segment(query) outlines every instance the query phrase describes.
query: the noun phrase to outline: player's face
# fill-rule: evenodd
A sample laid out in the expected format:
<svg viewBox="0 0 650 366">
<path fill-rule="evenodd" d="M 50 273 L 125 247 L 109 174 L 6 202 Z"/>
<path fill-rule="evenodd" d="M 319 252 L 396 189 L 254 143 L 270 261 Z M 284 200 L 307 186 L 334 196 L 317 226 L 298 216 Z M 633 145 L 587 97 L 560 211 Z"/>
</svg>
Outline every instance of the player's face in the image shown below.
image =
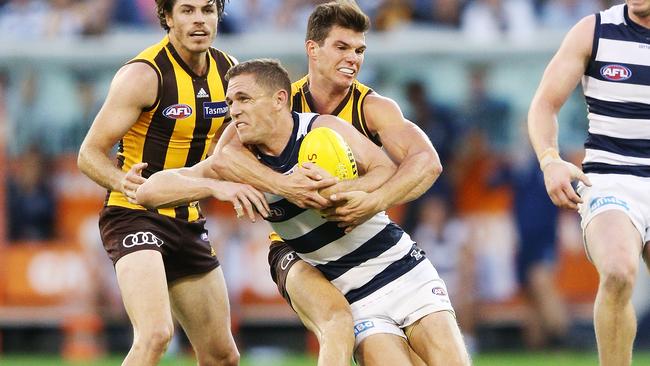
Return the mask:
<svg viewBox="0 0 650 366">
<path fill-rule="evenodd" d="M 241 74 L 230 79 L 226 95 L 226 101 L 229 107 L 229 112 L 236 129 L 241 142 L 245 144 L 257 144 L 262 143 L 263 136 L 269 133 L 273 128 L 272 122 L 269 116 L 273 108 L 273 98 L 266 90 L 258 85 L 253 75 L 249 74 Z"/>
<path fill-rule="evenodd" d="M 650 0 L 626 0 L 626 3 L 630 12 L 640 18 L 650 17 Z"/>
<path fill-rule="evenodd" d="M 338 86 L 345 87 L 349 87 L 356 78 L 361 68 L 364 59 L 364 55 L 366 48 L 364 33 L 344 28 L 338 26 L 334 26 L 324 41 L 322 46 L 317 46 L 316 55 L 316 71 L 330 81 Z"/>
<path fill-rule="evenodd" d="M 170 34 L 178 40 L 183 47 L 190 52 L 205 52 L 210 46 L 216 35 L 218 19 L 217 7 L 215 3 L 207 0 L 177 0 L 172 9 L 172 13 L 167 15 L 166 19 L 167 24 L 170 28 Z"/>
</svg>

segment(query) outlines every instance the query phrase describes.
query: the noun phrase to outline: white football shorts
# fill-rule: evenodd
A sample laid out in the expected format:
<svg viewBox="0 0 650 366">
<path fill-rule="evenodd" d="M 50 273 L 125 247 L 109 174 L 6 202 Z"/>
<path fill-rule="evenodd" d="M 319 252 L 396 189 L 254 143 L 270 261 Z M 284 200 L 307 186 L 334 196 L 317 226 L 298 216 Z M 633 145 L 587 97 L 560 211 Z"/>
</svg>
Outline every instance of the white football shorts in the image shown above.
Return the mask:
<svg viewBox="0 0 650 366">
<path fill-rule="evenodd" d="M 429 260 L 425 259 L 410 271 L 367 297 L 360 300 L 351 305 L 352 313 L 354 319 L 355 349 L 365 339 L 371 335 L 383 333 L 393 334 L 405 338 L 406 336 L 403 329 L 429 314 L 441 311 L 449 311 L 454 313 L 448 294 L 446 286 Z"/>
<path fill-rule="evenodd" d="M 650 178 L 639 177 L 630 175 L 608 174 L 587 174 L 593 186 L 587 187 L 582 182 L 578 182 L 577 192 L 583 198 L 583 203 L 579 205 L 579 211 L 582 218 L 581 225 L 583 232 L 592 219 L 597 215 L 608 210 L 618 210 L 626 214 L 638 231 L 645 244 L 650 240 Z"/>
</svg>

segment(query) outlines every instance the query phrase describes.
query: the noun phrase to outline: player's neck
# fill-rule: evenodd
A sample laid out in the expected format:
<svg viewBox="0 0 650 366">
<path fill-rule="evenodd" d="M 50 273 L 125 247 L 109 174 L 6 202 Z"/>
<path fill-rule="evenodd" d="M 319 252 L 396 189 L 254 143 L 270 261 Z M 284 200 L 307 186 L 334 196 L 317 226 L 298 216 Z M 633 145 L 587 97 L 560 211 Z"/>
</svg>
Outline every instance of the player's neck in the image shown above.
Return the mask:
<svg viewBox="0 0 650 366">
<path fill-rule="evenodd" d="M 270 134 L 263 139 L 265 143 L 258 144 L 257 149 L 263 154 L 277 157 L 281 155 L 290 140 L 293 129 L 293 117 L 290 111 L 281 112 L 277 117 L 271 117 L 275 122 L 275 128 L 271 130 Z"/>
<path fill-rule="evenodd" d="M 341 102 L 347 95 L 349 91 L 349 87 L 342 88 L 322 78 L 315 75 L 309 75 L 309 91 L 316 108 L 314 112 L 323 114 L 332 112 L 335 108 L 339 106 Z"/>
<path fill-rule="evenodd" d="M 628 15 L 631 20 L 635 23 L 649 30 L 650 30 L 650 16 L 646 16 L 642 17 L 636 15 L 628 10 Z"/>
<path fill-rule="evenodd" d="M 169 38 L 172 45 L 180 57 L 187 66 L 198 76 L 204 76 L 207 72 L 208 64 L 206 55 L 208 51 L 196 52 L 192 52 L 185 47 L 184 47 L 182 43 L 175 38 L 171 33 Z"/>
</svg>

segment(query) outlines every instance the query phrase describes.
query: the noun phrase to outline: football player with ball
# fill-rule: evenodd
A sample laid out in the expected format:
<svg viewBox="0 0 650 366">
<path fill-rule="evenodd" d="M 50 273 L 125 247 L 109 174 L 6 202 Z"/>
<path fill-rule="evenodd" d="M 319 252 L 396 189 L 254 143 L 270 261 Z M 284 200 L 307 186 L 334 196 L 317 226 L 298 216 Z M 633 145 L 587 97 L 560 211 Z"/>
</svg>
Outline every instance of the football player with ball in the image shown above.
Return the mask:
<svg viewBox="0 0 650 366">
<path fill-rule="evenodd" d="M 313 168 L 300 166 L 289 176 L 282 175 L 265 166 L 234 137 L 236 133 L 232 125 L 226 129 L 216 149 L 223 158 L 215 162 L 217 171 L 225 179 L 237 182 L 245 182 L 263 191 L 281 195 L 301 207 L 317 208 L 329 214 L 328 218 L 350 229 L 383 210 L 415 199 L 429 189 L 442 170 L 438 156 L 426 135 L 414 124 L 406 120 L 395 101 L 380 95 L 356 79 L 363 64 L 366 46 L 365 34 L 371 25 L 368 18 L 352 0 L 340 0 L 318 5 L 310 16 L 307 27 L 305 49 L 308 60 L 308 74 L 292 84 L 292 107 L 294 111 L 336 115 L 353 126 L 382 149 L 397 165 L 397 171 L 386 183 L 357 188 L 369 193 L 379 186 L 377 192 L 363 201 L 346 200 L 345 183 L 335 184 L 327 190 L 321 190 L 333 184 L 332 180 L 322 177 Z M 318 364 L 322 366 L 348 365 L 353 351 L 354 340 L 351 310 L 345 298 L 323 275 L 319 270 L 301 259 L 293 250 L 276 235 L 272 235 L 269 259 L 271 274 L 281 293 L 297 313 L 304 324 L 318 336 L 320 347 Z M 336 204 L 332 209 L 331 193 L 344 192 L 336 195 Z M 448 313 L 451 322 L 456 320 Z"/>
<path fill-rule="evenodd" d="M 424 254 L 404 231 L 392 222 L 384 212 L 379 212 L 350 230 L 324 218 L 319 209 L 300 207 L 280 195 L 266 193 L 271 213 L 266 219 L 284 242 L 298 254 L 302 260 L 317 268 L 343 295 L 350 305 L 354 324 L 356 358 L 363 365 L 412 365 L 411 349 L 428 365 L 469 365 L 469 361 L 444 283 Z M 290 87 L 287 71 L 274 60 L 251 60 L 232 67 L 226 76 L 229 82 L 226 97 L 237 139 L 266 166 L 283 175 L 291 175 L 298 165 L 299 157 L 309 160 L 309 156 L 319 155 L 318 163 L 332 172 L 354 177 L 356 168 L 360 177 L 339 182 L 346 187 L 344 194 L 346 201 L 359 202 L 376 199 L 377 189 L 394 175 L 396 166 L 385 153 L 348 123 L 334 116 L 291 112 Z M 137 201 L 149 207 L 156 207 L 167 202 L 211 197 L 208 178 L 221 179 L 213 164 L 224 157 L 217 153 L 206 160 L 190 168 L 162 171 L 151 176 L 137 191 Z M 249 215 L 253 210 L 251 202 L 244 202 L 244 209 Z M 327 170 L 311 167 L 325 177 L 329 175 Z M 358 187 L 371 188 L 358 191 Z"/>
</svg>

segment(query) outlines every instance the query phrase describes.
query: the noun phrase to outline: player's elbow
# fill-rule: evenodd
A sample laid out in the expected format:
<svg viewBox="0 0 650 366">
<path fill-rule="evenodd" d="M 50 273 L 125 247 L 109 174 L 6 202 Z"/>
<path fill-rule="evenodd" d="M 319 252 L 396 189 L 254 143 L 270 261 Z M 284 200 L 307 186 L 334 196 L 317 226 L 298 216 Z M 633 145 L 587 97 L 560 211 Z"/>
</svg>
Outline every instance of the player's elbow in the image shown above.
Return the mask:
<svg viewBox="0 0 650 366">
<path fill-rule="evenodd" d="M 422 169 L 421 170 L 423 176 L 422 179 L 424 181 L 429 181 L 432 183 L 442 174 L 443 168 L 438 155 L 434 150 L 430 151 L 425 151 L 421 153 L 419 157 L 421 164 Z"/>
<path fill-rule="evenodd" d="M 87 173 L 89 169 L 89 162 L 90 160 L 88 156 L 89 153 L 87 147 L 83 143 L 79 151 L 77 158 L 77 166 L 79 170 L 80 171 L 85 174 L 88 175 Z"/>
</svg>

